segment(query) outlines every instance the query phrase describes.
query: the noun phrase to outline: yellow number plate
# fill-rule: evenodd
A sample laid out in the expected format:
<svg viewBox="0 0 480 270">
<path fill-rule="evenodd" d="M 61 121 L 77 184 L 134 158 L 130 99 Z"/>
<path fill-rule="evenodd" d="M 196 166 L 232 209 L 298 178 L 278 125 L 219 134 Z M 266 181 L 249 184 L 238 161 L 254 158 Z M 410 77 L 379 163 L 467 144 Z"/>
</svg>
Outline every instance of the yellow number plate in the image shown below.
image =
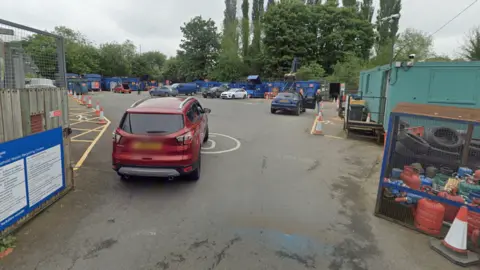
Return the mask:
<svg viewBox="0 0 480 270">
<path fill-rule="evenodd" d="M 162 146 L 160 143 L 144 142 L 138 142 L 133 145 L 134 150 L 135 149 L 140 150 L 157 150 L 161 149 L 161 145 Z"/>
<path fill-rule="evenodd" d="M 289 103 L 289 100 L 281 100 L 278 102 L 285 103 Z"/>
</svg>

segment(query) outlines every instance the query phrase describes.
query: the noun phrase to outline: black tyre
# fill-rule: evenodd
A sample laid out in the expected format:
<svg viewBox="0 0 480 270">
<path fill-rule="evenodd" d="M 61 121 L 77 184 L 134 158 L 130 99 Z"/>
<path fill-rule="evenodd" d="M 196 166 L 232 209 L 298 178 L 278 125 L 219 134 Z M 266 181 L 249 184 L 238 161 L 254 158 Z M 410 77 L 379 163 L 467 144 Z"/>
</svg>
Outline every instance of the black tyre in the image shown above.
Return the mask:
<svg viewBox="0 0 480 270">
<path fill-rule="evenodd" d="M 203 142 L 206 143 L 208 141 L 209 137 L 209 129 L 207 126 L 206 131 L 206 132 Z"/>
<path fill-rule="evenodd" d="M 274 114 L 276 113 L 276 110 L 275 109 L 271 109 L 271 113 Z"/>
<path fill-rule="evenodd" d="M 299 106 L 297 106 L 295 113 L 296 116 L 299 116 L 301 113 L 301 107 Z"/>
<path fill-rule="evenodd" d="M 203 94 L 203 96 L 202 94 L 203 98 L 208 98 L 208 95 Z"/>
<path fill-rule="evenodd" d="M 400 132 L 398 142 L 400 142 L 409 150 L 417 154 L 427 154 L 429 150 L 430 146 L 428 142 L 426 140 L 419 136 L 415 134 L 413 134 L 409 132 Z"/>
<path fill-rule="evenodd" d="M 124 175 L 120 173 L 117 173 L 120 178 L 120 180 L 125 181 L 126 181 L 130 180 L 130 176 Z"/>
<path fill-rule="evenodd" d="M 443 150 L 450 152 L 461 152 L 463 145 L 464 141 L 461 136 L 456 130 L 446 127 L 435 127 L 428 129 L 425 133 L 425 138 L 428 143 L 434 147 Z"/>
<path fill-rule="evenodd" d="M 188 180 L 193 181 L 198 181 L 200 179 L 201 169 L 201 154 L 199 153 L 197 164 L 197 168 L 191 173 L 188 176 Z"/>
<path fill-rule="evenodd" d="M 460 160 L 460 153 L 458 152 L 454 152 L 448 151 L 434 147 L 430 147 L 429 151 L 428 152 L 428 156 L 447 161 L 447 162 L 450 161 L 452 162 Z"/>
<path fill-rule="evenodd" d="M 247 95 L 245 95 L 244 94 L 243 99 L 246 99 Z"/>
</svg>

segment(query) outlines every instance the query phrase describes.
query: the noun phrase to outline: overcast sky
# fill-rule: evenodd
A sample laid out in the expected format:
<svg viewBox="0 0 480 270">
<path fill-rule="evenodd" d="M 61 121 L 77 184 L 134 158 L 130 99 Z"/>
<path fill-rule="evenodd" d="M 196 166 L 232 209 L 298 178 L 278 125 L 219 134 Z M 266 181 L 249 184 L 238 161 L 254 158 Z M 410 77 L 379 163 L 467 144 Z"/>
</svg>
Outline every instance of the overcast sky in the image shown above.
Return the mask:
<svg viewBox="0 0 480 270">
<path fill-rule="evenodd" d="M 51 30 L 57 25 L 63 25 L 80 31 L 97 44 L 110 41 L 122 42 L 126 39 L 132 40 L 142 51 L 157 50 L 171 56 L 175 54 L 181 39 L 180 26 L 195 16 L 200 15 L 206 18 L 212 18 L 220 25 L 223 18 L 224 0 L 67 0 L 1 0 L 0 18 L 44 30 Z M 400 23 L 401 31 L 406 28 L 411 27 L 430 33 L 435 31 L 464 8 L 474 1 L 472 0 L 402 0 L 402 7 Z M 480 25 L 480 2 L 474 5 L 454 21 L 434 36 L 435 44 L 435 52 L 455 56 L 464 39 L 464 35 L 475 25 Z M 240 8 L 236 14 L 241 15 Z M 237 0 L 239 5 L 242 0 Z"/>
</svg>

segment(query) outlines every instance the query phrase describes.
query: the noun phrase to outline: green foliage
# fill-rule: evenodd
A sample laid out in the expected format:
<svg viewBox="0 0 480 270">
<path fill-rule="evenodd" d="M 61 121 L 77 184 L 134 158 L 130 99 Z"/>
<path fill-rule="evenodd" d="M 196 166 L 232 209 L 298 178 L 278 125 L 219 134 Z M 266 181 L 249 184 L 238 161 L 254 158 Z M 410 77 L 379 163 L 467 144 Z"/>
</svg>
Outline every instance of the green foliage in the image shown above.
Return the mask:
<svg viewBox="0 0 480 270">
<path fill-rule="evenodd" d="M 343 62 L 339 62 L 335 64 L 334 68 L 334 73 L 328 79 L 329 81 L 336 82 L 344 82 L 347 89 L 358 89 L 359 85 L 359 72 L 367 68 L 367 65 L 365 61 L 351 54 L 346 56 Z"/>
<path fill-rule="evenodd" d="M 476 27 L 471 30 L 469 34 L 467 34 L 465 42 L 461 49 L 462 53 L 461 52 L 462 57 L 470 61 L 479 61 L 480 59 L 480 27 Z"/>
<path fill-rule="evenodd" d="M 249 11 L 249 1 L 247 0 L 243 0 L 241 8 L 242 8 L 242 22 L 241 27 L 242 47 L 242 55 L 245 59 L 248 55 L 248 49 L 250 42 L 250 32 Z M 270 1 L 269 4 L 271 5 Z"/>
<path fill-rule="evenodd" d="M 217 31 L 217 28 L 214 21 L 210 19 L 204 20 L 201 16 L 197 16 L 180 28 L 183 34 L 183 38 L 180 47 L 183 54 L 184 61 L 188 62 L 188 65 L 184 65 L 182 69 L 187 79 L 190 80 L 207 78 L 208 75 L 213 69 L 214 64 L 218 56 L 220 45 L 220 37 Z"/>
<path fill-rule="evenodd" d="M 325 75 L 325 71 L 322 66 L 316 63 L 311 63 L 313 64 L 306 65 L 301 67 L 296 73 L 296 78 L 299 80 L 318 80 L 324 76 Z"/>
<path fill-rule="evenodd" d="M 1 239 L 0 240 L 0 252 L 2 252 L 9 248 L 14 248 L 15 246 L 16 238 L 13 236 L 7 236 Z"/>
<path fill-rule="evenodd" d="M 394 38 L 396 37 L 399 27 L 399 19 L 394 19 L 391 21 L 382 21 L 382 19 L 394 14 L 399 14 L 401 10 L 401 0 L 380 0 L 380 8 L 377 14 L 377 28 L 378 38 L 377 42 L 381 45 L 384 45 Z"/>
<path fill-rule="evenodd" d="M 416 54 L 416 59 L 420 60 L 424 60 L 432 56 L 433 56 L 433 39 L 428 34 L 418 30 L 410 28 L 407 28 L 399 37 L 395 44 L 396 52 L 395 59 L 401 61 L 408 60 L 408 55 L 412 54 Z"/>
</svg>

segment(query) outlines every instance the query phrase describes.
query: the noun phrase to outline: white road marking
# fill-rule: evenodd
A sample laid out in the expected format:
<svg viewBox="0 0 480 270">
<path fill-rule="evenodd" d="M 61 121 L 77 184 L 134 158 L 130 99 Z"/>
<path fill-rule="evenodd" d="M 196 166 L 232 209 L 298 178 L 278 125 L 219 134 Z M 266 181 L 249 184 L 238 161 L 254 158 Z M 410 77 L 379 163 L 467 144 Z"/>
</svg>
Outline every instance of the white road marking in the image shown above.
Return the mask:
<svg viewBox="0 0 480 270">
<path fill-rule="evenodd" d="M 241 142 L 235 138 L 232 137 L 228 135 L 216 133 L 210 133 L 210 134 L 218 136 L 227 138 L 233 140 L 236 144 L 234 148 L 224 150 L 216 151 L 201 151 L 202 154 L 219 154 L 231 152 L 237 150 L 241 147 Z"/>
<path fill-rule="evenodd" d="M 206 147 L 201 146 L 203 147 L 202 148 L 203 150 L 207 150 L 214 149 L 216 145 L 216 142 L 210 139 L 207 140 L 210 142 L 210 146 Z"/>
</svg>

